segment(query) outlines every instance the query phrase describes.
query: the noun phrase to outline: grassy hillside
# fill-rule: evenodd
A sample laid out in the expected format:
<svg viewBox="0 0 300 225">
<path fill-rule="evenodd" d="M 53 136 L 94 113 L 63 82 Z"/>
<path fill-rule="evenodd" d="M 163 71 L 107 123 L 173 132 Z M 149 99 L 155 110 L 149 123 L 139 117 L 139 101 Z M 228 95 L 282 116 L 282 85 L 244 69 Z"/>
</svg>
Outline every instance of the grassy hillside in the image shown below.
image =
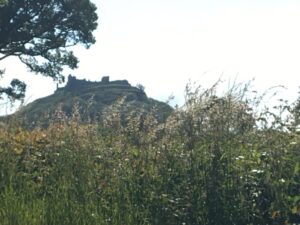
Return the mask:
<svg viewBox="0 0 300 225">
<path fill-rule="evenodd" d="M 277 111 L 262 110 L 258 103 L 261 98 L 241 87 L 236 87 L 222 96 L 216 96 L 215 88 L 207 90 L 189 89 L 184 107 L 174 110 L 164 123 L 159 122 L 154 109 L 146 114 L 139 112 L 122 115 L 122 102 L 112 106 L 101 123 L 83 124 L 77 121 L 77 115 L 51 122 L 48 128 L 43 129 L 39 128 L 29 131 L 12 125 L 0 130 L 0 225 L 43 225 L 55 224 L 74 225 L 122 225 L 161 224 L 200 225 L 265 225 L 300 224 L 300 136 L 294 127 L 294 120 L 287 107 L 281 104 Z"/>
<path fill-rule="evenodd" d="M 95 122 L 102 120 L 103 114 L 112 106 L 116 104 L 121 104 L 124 116 L 134 111 L 137 112 L 148 113 L 152 110 L 156 109 L 156 116 L 159 121 L 164 121 L 173 109 L 167 104 L 147 97 L 144 91 L 130 85 L 126 80 L 122 81 L 93 82 L 82 80 L 78 80 L 74 77 L 70 76 L 67 84 L 65 87 L 57 89 L 55 93 L 49 96 L 37 100 L 25 106 L 11 117 L 8 117 L 8 119 L 18 120 L 20 124 L 30 128 L 37 127 L 37 126 L 46 127 L 49 125 L 49 121 L 59 120 L 63 117 L 67 117 L 69 118 L 76 113 L 80 115 L 80 122 L 94 121 Z"/>
</svg>

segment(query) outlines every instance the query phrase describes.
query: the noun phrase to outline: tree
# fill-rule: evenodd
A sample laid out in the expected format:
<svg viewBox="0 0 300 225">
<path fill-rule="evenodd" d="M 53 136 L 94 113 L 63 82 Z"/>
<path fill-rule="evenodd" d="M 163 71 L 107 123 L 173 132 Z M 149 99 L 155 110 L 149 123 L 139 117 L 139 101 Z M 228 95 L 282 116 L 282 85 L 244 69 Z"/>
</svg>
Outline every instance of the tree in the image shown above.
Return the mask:
<svg viewBox="0 0 300 225">
<path fill-rule="evenodd" d="M 97 21 L 96 6 L 88 0 L 0 0 L 0 62 L 8 57 L 16 57 L 29 68 L 30 71 L 53 78 L 55 80 L 60 82 L 64 81 L 63 70 L 66 66 L 72 69 L 77 68 L 78 60 L 69 47 L 79 44 L 83 44 L 86 48 L 95 43 L 95 39 L 92 33 L 97 27 Z M 3 93 L 9 94 L 9 88 L 0 88 L 0 94 Z M 3 69 L 0 73 L 4 73 Z"/>
</svg>

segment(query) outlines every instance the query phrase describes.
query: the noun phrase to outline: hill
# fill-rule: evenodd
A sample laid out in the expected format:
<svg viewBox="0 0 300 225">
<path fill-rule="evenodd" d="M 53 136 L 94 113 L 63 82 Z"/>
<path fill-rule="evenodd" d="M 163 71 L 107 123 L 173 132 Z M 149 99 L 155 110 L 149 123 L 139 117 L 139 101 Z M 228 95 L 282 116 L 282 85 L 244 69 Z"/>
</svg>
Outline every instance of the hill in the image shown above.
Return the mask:
<svg viewBox="0 0 300 225">
<path fill-rule="evenodd" d="M 127 80 L 122 80 L 110 81 L 108 77 L 103 77 L 101 81 L 94 82 L 85 80 L 80 80 L 70 75 L 67 82 L 66 86 L 57 89 L 54 94 L 37 100 L 27 105 L 11 116 L 7 117 L 7 119 L 13 118 L 18 120 L 24 127 L 32 128 L 37 126 L 46 127 L 50 121 L 66 118 L 74 117 L 75 114 L 79 114 L 80 122 L 95 121 L 100 121 L 113 107 L 118 105 L 118 110 L 120 110 L 123 117 L 130 113 L 148 113 L 152 110 L 155 110 L 155 115 L 158 121 L 164 121 L 169 114 L 171 113 L 172 109 L 168 104 L 149 98 L 147 96 L 143 89 L 131 86 Z"/>
</svg>

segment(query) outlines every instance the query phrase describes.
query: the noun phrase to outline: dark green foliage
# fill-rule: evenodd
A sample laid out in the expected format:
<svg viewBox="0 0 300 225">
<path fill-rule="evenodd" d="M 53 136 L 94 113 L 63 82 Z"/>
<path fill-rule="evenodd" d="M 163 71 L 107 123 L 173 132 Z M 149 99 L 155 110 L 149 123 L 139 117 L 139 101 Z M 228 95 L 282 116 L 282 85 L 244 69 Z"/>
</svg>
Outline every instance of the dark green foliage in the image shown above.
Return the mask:
<svg viewBox="0 0 300 225">
<path fill-rule="evenodd" d="M 64 67 L 67 66 L 72 69 L 76 68 L 79 60 L 74 56 L 72 51 L 68 50 L 68 47 L 81 43 L 87 48 L 92 44 L 96 42 L 92 33 L 97 28 L 97 17 L 95 5 L 88 0 L 11 0 L 0 6 L 0 61 L 8 57 L 13 56 L 17 57 L 33 72 L 51 77 L 55 80 L 63 81 L 64 77 L 62 73 Z"/>
<path fill-rule="evenodd" d="M 25 97 L 26 85 L 25 83 L 17 79 L 13 79 L 10 84 L 10 87 L 8 87 L 4 88 L 0 87 L 0 97 L 1 99 L 1 94 L 6 94 L 12 100 L 19 99 L 23 99 Z"/>
</svg>

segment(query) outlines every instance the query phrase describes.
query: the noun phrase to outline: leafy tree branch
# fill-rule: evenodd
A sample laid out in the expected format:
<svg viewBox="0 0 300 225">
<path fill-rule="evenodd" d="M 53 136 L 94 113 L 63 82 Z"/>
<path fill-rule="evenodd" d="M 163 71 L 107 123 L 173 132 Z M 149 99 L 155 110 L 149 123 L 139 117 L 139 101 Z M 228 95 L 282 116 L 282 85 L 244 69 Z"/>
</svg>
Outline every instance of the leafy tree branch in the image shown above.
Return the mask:
<svg viewBox="0 0 300 225">
<path fill-rule="evenodd" d="M 77 68 L 78 60 L 69 47 L 81 44 L 88 48 L 95 43 L 95 39 L 92 33 L 97 27 L 97 21 L 96 6 L 89 0 L 8 0 L 10 1 L 0 0 L 0 62 L 9 57 L 13 56 L 18 57 L 21 63 L 25 64 L 31 72 L 50 77 L 59 82 L 64 81 L 63 69 L 66 67 L 73 69 Z M 0 92 L 3 93 L 3 87 Z"/>
</svg>

